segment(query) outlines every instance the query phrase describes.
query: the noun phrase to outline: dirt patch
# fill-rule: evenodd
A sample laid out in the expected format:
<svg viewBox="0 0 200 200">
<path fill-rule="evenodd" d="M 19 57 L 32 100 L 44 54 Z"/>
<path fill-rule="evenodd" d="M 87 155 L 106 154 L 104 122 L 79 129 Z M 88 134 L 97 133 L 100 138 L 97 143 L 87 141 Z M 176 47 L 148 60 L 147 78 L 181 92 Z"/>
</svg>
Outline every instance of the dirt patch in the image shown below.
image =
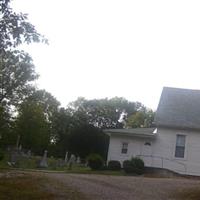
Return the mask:
<svg viewBox="0 0 200 200">
<path fill-rule="evenodd" d="M 22 199 L 34 200 L 38 199 L 45 200 L 85 200 L 84 195 L 83 195 L 79 192 L 76 190 L 69 187 L 64 186 L 60 181 L 53 180 L 48 178 L 44 176 L 40 173 L 36 173 L 16 172 L 12 171 L 12 172 L 1 173 L 0 180 L 0 199 L 5 200 L 24 200 Z"/>
<path fill-rule="evenodd" d="M 200 188 L 200 180 L 195 180 L 180 178 L 155 178 L 120 176 L 107 176 L 103 175 L 69 174 L 58 174 L 45 174 L 53 180 L 59 181 L 63 183 L 63 185 L 73 188 L 79 191 L 84 194 L 88 199 L 103 200 L 179 200 L 179 192 L 192 190 L 194 188 Z M 191 198 L 186 200 L 197 200 Z"/>
<path fill-rule="evenodd" d="M 186 188 L 183 190 L 179 190 L 173 193 L 172 194 L 171 196 L 176 199 L 179 200 L 199 200 L 200 198 L 200 185 L 199 187 L 191 188 Z"/>
</svg>

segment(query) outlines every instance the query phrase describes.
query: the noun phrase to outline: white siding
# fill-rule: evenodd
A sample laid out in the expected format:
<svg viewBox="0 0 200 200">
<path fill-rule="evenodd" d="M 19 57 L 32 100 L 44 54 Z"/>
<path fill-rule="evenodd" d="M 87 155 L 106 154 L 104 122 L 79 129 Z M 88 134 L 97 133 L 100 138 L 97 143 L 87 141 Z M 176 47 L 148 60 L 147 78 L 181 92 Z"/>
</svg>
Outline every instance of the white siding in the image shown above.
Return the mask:
<svg viewBox="0 0 200 200">
<path fill-rule="evenodd" d="M 111 135 L 108 156 L 108 160 L 118 160 L 122 163 L 124 160 L 129 159 L 134 156 L 140 156 L 144 161 L 146 166 L 156 167 L 160 168 L 164 168 L 180 173 L 185 174 L 196 175 L 200 175 L 200 132 L 181 130 L 159 128 L 157 131 L 157 135 L 154 139 L 124 136 Z M 175 158 L 176 136 L 177 134 L 181 134 L 186 135 L 185 154 L 184 158 Z M 128 154 L 121 154 L 121 146 L 123 142 L 128 142 Z M 144 146 L 145 142 L 151 142 L 151 146 L 145 145 Z"/>
</svg>

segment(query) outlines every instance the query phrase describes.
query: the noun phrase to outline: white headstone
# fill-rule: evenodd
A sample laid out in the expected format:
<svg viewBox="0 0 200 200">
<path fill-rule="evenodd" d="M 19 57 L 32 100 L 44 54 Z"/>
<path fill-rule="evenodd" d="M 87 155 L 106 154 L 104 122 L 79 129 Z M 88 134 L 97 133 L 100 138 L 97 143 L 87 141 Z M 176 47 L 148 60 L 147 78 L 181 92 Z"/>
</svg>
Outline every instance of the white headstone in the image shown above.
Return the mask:
<svg viewBox="0 0 200 200">
<path fill-rule="evenodd" d="M 40 162 L 39 166 L 45 168 L 49 167 L 48 166 L 47 161 L 47 150 L 45 150 L 44 153 L 42 160 Z"/>
<path fill-rule="evenodd" d="M 65 157 L 65 158 L 64 162 L 67 163 L 68 161 L 68 152 L 66 152 Z"/>
</svg>

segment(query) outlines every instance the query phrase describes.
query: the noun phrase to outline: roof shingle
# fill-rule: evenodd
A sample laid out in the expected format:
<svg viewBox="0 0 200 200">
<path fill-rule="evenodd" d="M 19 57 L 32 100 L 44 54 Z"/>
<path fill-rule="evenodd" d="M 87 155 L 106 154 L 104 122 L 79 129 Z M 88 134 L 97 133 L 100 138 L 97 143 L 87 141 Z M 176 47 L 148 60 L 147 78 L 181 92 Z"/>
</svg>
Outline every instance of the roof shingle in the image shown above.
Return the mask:
<svg viewBox="0 0 200 200">
<path fill-rule="evenodd" d="M 161 126 L 168 127 L 186 129 L 184 128 L 193 129 L 200 129 L 200 90 L 179 89 L 177 88 L 164 87 L 161 96 L 157 111 L 156 113 L 155 122 L 158 127 Z"/>
</svg>

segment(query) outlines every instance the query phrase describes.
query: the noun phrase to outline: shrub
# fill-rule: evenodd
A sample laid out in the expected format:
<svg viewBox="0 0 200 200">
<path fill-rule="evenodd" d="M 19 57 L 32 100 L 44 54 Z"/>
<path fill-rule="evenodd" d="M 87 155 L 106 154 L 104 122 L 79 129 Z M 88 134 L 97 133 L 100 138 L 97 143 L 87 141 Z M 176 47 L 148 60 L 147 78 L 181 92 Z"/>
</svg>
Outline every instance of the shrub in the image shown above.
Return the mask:
<svg viewBox="0 0 200 200">
<path fill-rule="evenodd" d="M 102 168 L 103 167 L 103 163 L 104 163 L 103 159 L 100 155 L 96 154 L 90 154 L 87 158 L 88 163 L 89 167 L 93 170 L 97 170 Z"/>
<path fill-rule="evenodd" d="M 123 168 L 126 173 L 131 173 L 140 175 L 144 173 L 144 163 L 142 159 L 136 157 L 134 158 L 130 159 L 132 160 L 125 160 L 123 163 Z"/>
<path fill-rule="evenodd" d="M 110 160 L 108 163 L 108 169 L 111 170 L 120 170 L 121 169 L 121 165 L 119 161 L 115 160 Z"/>
<path fill-rule="evenodd" d="M 132 160 L 125 160 L 123 163 L 123 168 L 126 173 L 133 173 L 133 167 L 131 161 Z"/>
</svg>

